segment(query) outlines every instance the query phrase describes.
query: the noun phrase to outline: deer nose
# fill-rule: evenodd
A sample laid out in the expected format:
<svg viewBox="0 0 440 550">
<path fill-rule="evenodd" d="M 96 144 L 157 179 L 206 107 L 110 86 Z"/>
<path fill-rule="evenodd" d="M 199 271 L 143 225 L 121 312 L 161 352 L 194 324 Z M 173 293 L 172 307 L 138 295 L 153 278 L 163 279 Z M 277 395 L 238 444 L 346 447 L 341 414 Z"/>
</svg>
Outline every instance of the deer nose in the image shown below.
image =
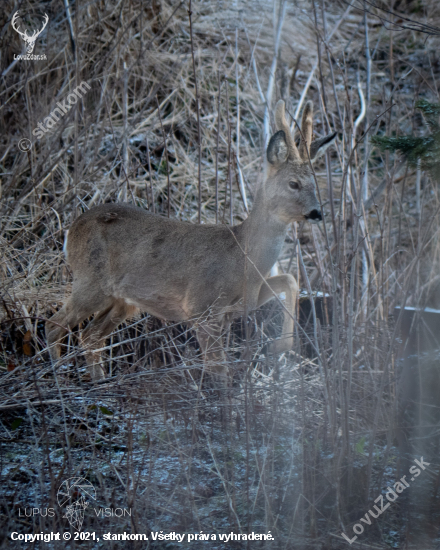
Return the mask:
<svg viewBox="0 0 440 550">
<path fill-rule="evenodd" d="M 322 221 L 322 214 L 320 210 L 314 209 L 309 214 L 305 216 L 306 218 L 306 219 L 314 221 Z"/>
</svg>

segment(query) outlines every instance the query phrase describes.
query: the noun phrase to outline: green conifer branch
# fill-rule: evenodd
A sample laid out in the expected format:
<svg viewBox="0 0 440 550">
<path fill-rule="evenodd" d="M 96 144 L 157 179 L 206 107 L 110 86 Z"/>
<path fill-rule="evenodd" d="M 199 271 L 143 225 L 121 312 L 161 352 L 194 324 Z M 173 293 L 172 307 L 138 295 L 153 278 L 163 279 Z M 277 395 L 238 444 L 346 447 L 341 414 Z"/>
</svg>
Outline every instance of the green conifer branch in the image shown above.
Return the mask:
<svg viewBox="0 0 440 550">
<path fill-rule="evenodd" d="M 440 114 L 440 104 L 433 104 L 423 99 L 416 102 L 416 108 L 420 110 L 428 127 L 431 131 L 431 134 L 425 137 L 417 137 L 412 135 L 387 137 L 376 135 L 371 138 L 371 143 L 383 151 L 398 152 L 403 155 L 410 165 L 417 166 L 420 159 L 420 166 L 422 170 L 429 172 L 434 179 L 440 181 L 440 126 L 439 122 Z"/>
</svg>

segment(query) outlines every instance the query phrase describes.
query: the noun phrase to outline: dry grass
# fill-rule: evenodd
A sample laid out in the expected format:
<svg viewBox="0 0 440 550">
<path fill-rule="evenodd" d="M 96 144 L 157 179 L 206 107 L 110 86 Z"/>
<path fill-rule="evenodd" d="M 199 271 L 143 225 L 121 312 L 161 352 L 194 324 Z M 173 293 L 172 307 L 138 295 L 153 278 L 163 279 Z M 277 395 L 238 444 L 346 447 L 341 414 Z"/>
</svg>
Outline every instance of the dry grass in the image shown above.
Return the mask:
<svg viewBox="0 0 440 550">
<path fill-rule="evenodd" d="M 67 527 L 55 499 L 60 482 L 72 476 L 84 476 L 96 486 L 98 506 L 133 508 L 132 518 L 85 518 L 84 530 L 149 533 L 158 530 L 185 532 L 273 532 L 275 548 L 342 548 L 348 546 L 340 536 L 365 514 L 377 496 L 407 470 L 407 462 L 416 451 L 431 463 L 429 476 L 358 536 L 370 548 L 435 548 L 438 543 L 438 404 L 428 391 L 408 396 L 400 383 L 402 371 L 411 373 L 415 366 L 398 360 L 394 306 L 401 305 L 440 307 L 438 230 L 440 198 L 436 183 L 423 174 L 418 198 L 417 177 L 401 160 L 372 149 L 367 136 L 377 133 L 425 133 L 423 122 L 413 107 L 419 97 L 439 103 L 439 35 L 409 29 L 415 22 L 440 27 L 440 9 L 435 2 L 394 2 L 395 15 L 369 3 L 366 28 L 362 3 L 300 1 L 286 5 L 270 106 L 283 94 L 294 117 L 305 97 L 315 100 L 315 135 L 337 130 L 339 144 L 315 170 L 327 221 L 319 226 L 296 225 L 288 235 L 279 267 L 294 274 L 302 289 L 328 293 L 328 308 L 316 323 L 298 323 L 295 350 L 278 358 L 266 358 L 263 345 L 278 332 L 280 309 L 272 305 L 235 325 L 228 336 L 227 349 L 234 372 L 234 392 L 224 400 L 199 387 L 201 362 L 198 347 L 187 328 L 147 318 L 132 320 L 113 334 L 106 349 L 111 377 L 95 387 L 81 380 L 85 362 L 74 332 L 62 366 L 55 370 L 48 360 L 43 325 L 69 292 L 70 274 L 62 255 L 63 233 L 82 211 L 105 201 L 127 201 L 182 220 L 228 223 L 247 217 L 240 188 L 241 174 L 249 203 L 261 180 L 266 99 L 280 14 L 280 4 L 252 1 L 192 2 L 192 40 L 187 3 L 131 0 L 71 2 L 72 32 L 61 1 L 45 0 L 33 5 L 49 15 L 50 23 L 36 44 L 36 53 L 47 53 L 47 62 L 13 60 L 24 44 L 8 23 L 14 11 L 28 4 L 8 1 L 0 19 L 1 61 L 0 212 L 0 398 L 2 491 L 0 509 L 5 533 L 62 530 Z M 92 87 L 80 102 L 38 141 L 31 133 L 83 80 Z M 19 518 L 19 510 L 36 506 L 56 509 L 55 518 Z M 434 380 L 431 360 L 416 366 L 421 389 Z M 17 148 L 22 137 L 35 141 L 27 154 Z M 89 547 L 120 548 L 123 543 L 101 543 Z M 151 541 L 132 548 L 166 548 Z M 211 548 L 226 548 L 218 540 Z"/>
</svg>

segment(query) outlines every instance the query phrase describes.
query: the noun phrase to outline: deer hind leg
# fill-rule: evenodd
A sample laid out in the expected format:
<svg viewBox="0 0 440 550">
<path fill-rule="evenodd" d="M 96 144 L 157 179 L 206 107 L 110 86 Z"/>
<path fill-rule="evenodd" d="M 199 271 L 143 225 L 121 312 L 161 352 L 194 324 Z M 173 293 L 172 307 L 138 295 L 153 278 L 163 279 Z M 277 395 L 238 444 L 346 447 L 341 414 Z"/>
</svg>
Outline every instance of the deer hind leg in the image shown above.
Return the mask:
<svg viewBox="0 0 440 550">
<path fill-rule="evenodd" d="M 136 309 L 132 306 L 127 305 L 123 300 L 117 299 L 107 308 L 97 313 L 94 319 L 83 332 L 82 337 L 83 344 L 86 350 L 86 361 L 92 380 L 98 380 L 106 377 L 102 365 L 102 358 L 101 353 L 98 349 L 104 346 L 106 338 L 129 316 L 133 315 Z"/>
<path fill-rule="evenodd" d="M 206 321 L 197 326 L 196 331 L 196 336 L 202 351 L 204 366 L 207 372 L 213 375 L 219 386 L 224 387 L 228 386 L 228 369 L 226 356 L 223 347 L 223 338 L 224 324 L 223 319 L 214 321 Z"/>
<path fill-rule="evenodd" d="M 289 274 L 283 274 L 268 278 L 261 288 L 258 299 L 257 308 L 275 297 L 273 293 L 277 294 L 285 293 L 286 299 L 286 310 L 284 310 L 284 317 L 281 338 L 272 343 L 270 350 L 273 353 L 281 353 L 292 349 L 294 342 L 293 334 L 294 324 L 293 316 L 298 288 L 297 282 L 293 276 Z"/>
<path fill-rule="evenodd" d="M 96 293 L 92 298 L 85 292 L 78 288 L 74 291 L 63 307 L 47 321 L 45 327 L 46 337 L 50 355 L 52 360 L 58 360 L 61 356 L 61 340 L 67 333 L 69 329 L 74 327 L 87 318 L 100 308 L 106 307 L 106 303 L 111 303 L 111 298 Z"/>
</svg>

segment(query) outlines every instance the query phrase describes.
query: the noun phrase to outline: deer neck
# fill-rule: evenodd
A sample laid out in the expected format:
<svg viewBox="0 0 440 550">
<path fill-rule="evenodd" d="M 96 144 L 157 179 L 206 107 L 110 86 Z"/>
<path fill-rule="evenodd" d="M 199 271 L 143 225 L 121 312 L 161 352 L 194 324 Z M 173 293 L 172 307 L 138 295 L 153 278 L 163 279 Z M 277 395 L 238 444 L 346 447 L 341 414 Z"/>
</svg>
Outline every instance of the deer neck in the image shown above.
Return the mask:
<svg viewBox="0 0 440 550">
<path fill-rule="evenodd" d="M 288 224 L 279 217 L 271 200 L 265 196 L 264 187 L 257 192 L 252 210 L 249 216 L 239 227 L 238 237 L 242 248 L 247 254 L 250 260 L 254 263 L 258 270 L 262 275 L 266 276 L 279 257 L 283 244 Z"/>
</svg>

